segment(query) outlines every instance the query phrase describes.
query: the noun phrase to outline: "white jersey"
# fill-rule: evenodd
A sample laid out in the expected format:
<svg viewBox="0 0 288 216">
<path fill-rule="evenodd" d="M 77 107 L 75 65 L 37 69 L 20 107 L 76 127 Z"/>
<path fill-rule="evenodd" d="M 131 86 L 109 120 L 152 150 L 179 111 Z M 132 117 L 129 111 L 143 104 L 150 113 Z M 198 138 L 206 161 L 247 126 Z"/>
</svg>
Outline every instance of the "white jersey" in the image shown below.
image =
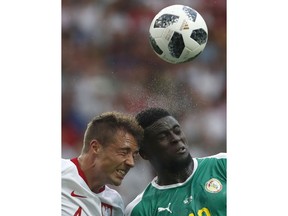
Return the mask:
<svg viewBox="0 0 288 216">
<path fill-rule="evenodd" d="M 105 186 L 97 193 L 92 192 L 88 186 L 86 182 L 86 178 L 83 172 L 80 168 L 77 158 L 72 159 L 62 159 L 62 205 L 61 209 L 62 213 L 62 216 L 124 216 L 124 203 L 119 193 L 112 189 L 107 186 Z"/>
</svg>

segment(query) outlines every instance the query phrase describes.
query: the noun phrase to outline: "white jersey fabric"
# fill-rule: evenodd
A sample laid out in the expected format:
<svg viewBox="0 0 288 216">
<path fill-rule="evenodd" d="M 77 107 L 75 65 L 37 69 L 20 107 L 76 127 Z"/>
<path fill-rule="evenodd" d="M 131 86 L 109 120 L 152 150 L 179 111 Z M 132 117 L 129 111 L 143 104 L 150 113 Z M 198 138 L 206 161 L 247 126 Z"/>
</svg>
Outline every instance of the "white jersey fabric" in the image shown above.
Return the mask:
<svg viewBox="0 0 288 216">
<path fill-rule="evenodd" d="M 112 189 L 107 186 L 105 186 L 97 193 L 92 192 L 88 186 L 86 178 L 84 174 L 79 165 L 77 158 L 71 159 L 62 159 L 62 172 L 61 170 L 62 178 L 62 207 L 61 205 L 62 216 L 124 216 L 124 203 L 119 193 Z"/>
</svg>

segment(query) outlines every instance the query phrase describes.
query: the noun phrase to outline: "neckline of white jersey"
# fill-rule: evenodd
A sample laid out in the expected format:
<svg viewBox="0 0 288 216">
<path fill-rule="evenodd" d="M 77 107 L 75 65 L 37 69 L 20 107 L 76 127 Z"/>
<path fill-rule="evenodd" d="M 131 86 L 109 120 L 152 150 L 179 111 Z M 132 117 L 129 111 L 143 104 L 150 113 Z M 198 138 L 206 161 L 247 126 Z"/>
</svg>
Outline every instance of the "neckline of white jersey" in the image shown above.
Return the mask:
<svg viewBox="0 0 288 216">
<path fill-rule="evenodd" d="M 81 168 L 79 163 L 78 158 L 73 158 L 71 159 L 70 159 L 73 164 L 74 162 L 74 166 L 75 165 L 79 175 L 84 181 L 89 189 L 93 192 L 94 193 L 98 194 L 104 191 L 106 186 L 104 185 L 96 192 L 92 191 L 91 188 L 89 188 L 88 183 L 86 176 L 84 172 Z"/>
</svg>

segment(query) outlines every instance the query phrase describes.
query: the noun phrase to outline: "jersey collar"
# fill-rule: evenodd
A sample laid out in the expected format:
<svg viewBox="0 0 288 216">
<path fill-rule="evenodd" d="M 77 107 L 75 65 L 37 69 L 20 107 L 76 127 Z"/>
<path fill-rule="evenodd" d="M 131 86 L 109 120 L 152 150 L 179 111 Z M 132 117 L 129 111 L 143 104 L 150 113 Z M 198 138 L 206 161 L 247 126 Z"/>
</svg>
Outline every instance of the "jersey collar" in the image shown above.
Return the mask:
<svg viewBox="0 0 288 216">
<path fill-rule="evenodd" d="M 153 179 L 151 183 L 153 187 L 154 187 L 161 190 L 162 189 L 166 189 L 175 188 L 183 185 L 190 180 L 196 171 L 198 166 L 198 161 L 194 158 L 193 157 L 194 167 L 192 174 L 184 181 L 186 182 L 172 184 L 168 185 L 159 185 L 156 183 L 157 181 L 158 176 L 157 176 Z"/>
<path fill-rule="evenodd" d="M 88 182 L 86 177 L 83 171 L 80 166 L 78 159 L 79 158 L 74 158 L 70 160 L 75 164 L 75 165 L 77 169 L 79 175 L 80 175 L 87 185 L 88 185 Z M 100 193 L 105 190 L 105 185 L 102 187 L 101 187 L 97 193 Z"/>
</svg>

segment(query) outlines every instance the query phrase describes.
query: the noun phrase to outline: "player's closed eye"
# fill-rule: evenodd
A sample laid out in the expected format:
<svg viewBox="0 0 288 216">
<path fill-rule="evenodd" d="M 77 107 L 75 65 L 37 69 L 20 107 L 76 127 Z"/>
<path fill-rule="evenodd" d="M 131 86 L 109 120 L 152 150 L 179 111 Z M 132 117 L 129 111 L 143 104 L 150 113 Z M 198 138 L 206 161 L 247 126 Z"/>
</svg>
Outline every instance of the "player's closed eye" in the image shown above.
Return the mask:
<svg viewBox="0 0 288 216">
<path fill-rule="evenodd" d="M 178 135 L 182 134 L 181 133 L 181 128 L 178 126 L 176 126 L 173 130 L 174 133 Z"/>
<path fill-rule="evenodd" d="M 127 156 L 128 155 L 132 153 L 132 157 L 135 159 L 135 156 L 136 158 L 139 153 L 139 151 L 137 151 L 133 153 L 130 151 L 132 150 L 125 149 L 124 150 L 120 150 L 119 154 L 123 156 Z"/>
<path fill-rule="evenodd" d="M 130 152 L 126 149 L 122 149 L 118 151 L 118 154 L 122 156 L 125 156 Z"/>
<path fill-rule="evenodd" d="M 168 134 L 163 132 L 157 135 L 157 140 L 161 141 L 167 138 Z"/>
</svg>

